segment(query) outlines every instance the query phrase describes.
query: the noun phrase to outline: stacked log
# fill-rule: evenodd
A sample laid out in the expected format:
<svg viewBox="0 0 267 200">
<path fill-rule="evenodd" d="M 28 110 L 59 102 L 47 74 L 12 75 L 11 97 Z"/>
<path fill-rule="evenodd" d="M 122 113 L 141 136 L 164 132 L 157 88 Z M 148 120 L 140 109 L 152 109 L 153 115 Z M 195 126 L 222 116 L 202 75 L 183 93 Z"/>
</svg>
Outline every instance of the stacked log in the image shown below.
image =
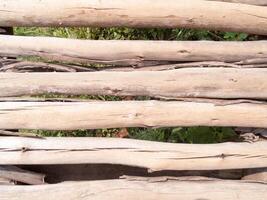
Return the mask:
<svg viewBox="0 0 267 200">
<path fill-rule="evenodd" d="M 191 28 L 243 32 L 254 34 L 267 35 L 267 23 L 265 18 L 267 17 L 267 8 L 263 6 L 259 6 L 224 2 L 196 0 L 192 1 L 176 0 L 168 0 L 164 1 L 158 0 L 115 0 L 111 1 L 107 0 L 97 1 L 95 0 L 91 1 L 83 0 L 78 2 L 75 0 L 68 0 L 63 3 L 60 1 L 47 0 L 43 1 L 33 0 L 28 0 L 26 4 L 23 0 L 14 1 L 12 0 L 2 0 L 0 4 L 0 26 L 82 26 L 105 27 L 120 27 L 124 26 L 131 27 L 147 27 L 175 28 L 179 27 L 186 28 Z M 49 9 L 49 15 L 47 12 Z"/>
<path fill-rule="evenodd" d="M 267 192 L 266 182 L 267 152 L 266 138 L 267 118 L 267 41 L 227 42 L 203 41 L 100 41 L 38 37 L 26 37 L 1 35 L 0 40 L 0 107 L 0 146 L 0 200 L 33 199 L 87 199 L 160 199 L 164 200 L 181 199 L 229 199 L 262 200 L 266 198 Z M 252 34 L 267 35 L 267 5 L 265 0 L 196 0 L 192 1 L 174 0 L 101 0 L 64 1 L 40 0 L 1 0 L 0 5 L 0 26 L 59 26 L 187 28 L 242 32 Z M 236 141 L 219 144 L 179 144 L 139 141 L 131 139 L 105 138 L 45 138 L 26 131 L 39 129 L 44 130 L 66 130 L 141 127 L 153 128 L 166 127 L 187 127 L 189 126 L 209 126 L 232 127 L 244 137 L 246 142 Z M 76 95 L 108 95 L 121 97 L 122 101 L 111 101 L 81 100 Z M 43 62 L 24 61 L 27 56 L 41 58 Z M 142 100 L 134 101 L 137 96 L 147 98 Z M 53 97 L 49 98 L 35 97 L 40 95 Z M 22 56 L 23 59 L 9 59 Z M 26 184 L 35 186 L 21 186 Z"/>
</svg>

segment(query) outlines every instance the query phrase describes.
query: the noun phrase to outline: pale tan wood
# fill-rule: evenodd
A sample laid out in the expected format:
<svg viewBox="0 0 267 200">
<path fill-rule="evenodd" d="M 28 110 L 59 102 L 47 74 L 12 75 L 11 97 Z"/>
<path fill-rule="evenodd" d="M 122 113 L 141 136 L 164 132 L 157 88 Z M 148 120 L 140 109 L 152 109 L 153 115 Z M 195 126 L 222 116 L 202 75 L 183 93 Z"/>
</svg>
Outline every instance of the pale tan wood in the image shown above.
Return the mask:
<svg viewBox="0 0 267 200">
<path fill-rule="evenodd" d="M 0 164 L 0 177 L 6 179 L 32 185 L 38 185 L 45 184 L 45 183 L 44 179 L 45 175 L 21 169 L 17 167 L 13 166 L 1 166 Z"/>
<path fill-rule="evenodd" d="M 220 1 L 224 2 L 239 3 L 250 4 L 252 5 L 265 6 L 267 5 L 267 0 L 208 0 L 211 1 Z"/>
<path fill-rule="evenodd" d="M 267 168 L 262 168 L 264 169 L 248 169 L 244 171 L 244 175 L 242 179 L 243 180 L 259 182 L 267 183 Z"/>
<path fill-rule="evenodd" d="M 39 56 L 53 60 L 73 62 L 110 64 L 129 65 L 138 65 L 146 61 L 214 61 L 237 62 L 244 62 L 251 60 L 256 61 L 264 59 L 264 63 L 266 64 L 267 52 L 267 41 L 230 42 L 198 41 L 138 41 L 98 40 L 84 40 L 44 37 L 5 36 L 0 36 L 0 55 L 5 56 L 16 56 L 20 55 L 27 56 Z"/>
<path fill-rule="evenodd" d="M 57 93 L 58 94 L 71 94 L 78 95 L 82 94 L 95 95 L 137 96 L 146 96 L 172 98 L 212 98 L 235 99 L 239 98 L 250 99 L 267 99 L 267 69 L 263 68 L 257 69 L 252 68 L 248 69 L 222 68 L 187 68 L 165 71 L 152 71 L 120 72 L 94 72 L 70 73 L 0 73 L 0 97 L 10 97 L 26 95 L 49 94 Z"/>
<path fill-rule="evenodd" d="M 15 183 L 8 179 L 2 178 L 0 176 L 0 187 L 2 187 L 4 185 L 14 185 Z"/>
<path fill-rule="evenodd" d="M 94 102 L 0 102 L 0 129 L 37 129 L 60 130 L 93 129 L 100 128 L 145 127 L 201 126 L 222 126 L 251 127 L 267 127 L 266 119 L 267 115 L 267 105 L 263 103 L 250 103 L 242 102 L 238 103 L 220 104 L 200 102 L 170 101 L 166 102 L 156 101 L 132 101 L 110 102 Z"/>
<path fill-rule="evenodd" d="M 261 7 L 251 5 L 199 0 L 190 1 L 186 0 L 119 0 L 89 0 L 79 0 L 78 2 L 75 0 L 45 0 L 41 1 L 37 0 L 28 0 L 25 4 L 25 0 L 1 0 L 0 7 L 0 26 L 77 26 L 110 27 L 118 26 L 137 27 L 192 28 L 210 29 L 217 30 L 245 32 L 256 34 L 267 34 L 267 8 L 263 6 Z"/>
<path fill-rule="evenodd" d="M 234 169 L 267 167 L 267 142 L 249 143 L 231 143 L 204 145 L 180 144 L 174 144 L 113 138 L 47 138 L 43 139 L 8 137 L 0 137 L 0 156 L 1 164 L 18 165 L 53 164 L 85 164 L 89 163 L 100 164 L 117 164 L 147 168 L 151 171 L 172 170 L 211 170 Z"/>
<path fill-rule="evenodd" d="M 135 200 L 139 199 L 146 200 L 181 200 L 211 199 L 214 200 L 234 200 L 238 199 L 247 200 L 266 200 L 267 186 L 263 184 L 251 183 L 244 183 L 236 181 L 190 181 L 192 182 L 171 180 L 164 182 L 153 182 L 153 183 L 142 181 L 112 180 L 108 180 L 106 181 L 76 182 L 68 182 L 54 185 L 38 186 L 24 187 L 26 186 L 6 186 L 0 187 L 0 196 L 1 200 L 50 200 L 78 200 L 76 199 L 85 200 L 122 200 L 126 199 L 131 200 Z"/>
</svg>

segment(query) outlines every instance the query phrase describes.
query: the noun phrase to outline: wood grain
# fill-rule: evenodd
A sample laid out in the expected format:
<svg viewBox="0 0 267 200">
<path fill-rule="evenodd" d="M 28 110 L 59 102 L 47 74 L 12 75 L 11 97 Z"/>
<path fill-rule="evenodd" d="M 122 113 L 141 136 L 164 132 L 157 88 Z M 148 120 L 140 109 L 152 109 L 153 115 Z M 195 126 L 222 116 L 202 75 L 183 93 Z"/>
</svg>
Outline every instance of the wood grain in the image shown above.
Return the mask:
<svg viewBox="0 0 267 200">
<path fill-rule="evenodd" d="M 39 62 L 23 61 L 11 59 L 0 59 L 0 72 L 14 72 L 18 73 L 35 72 L 86 72 L 109 71 L 125 72 L 136 71 L 162 71 L 178 69 L 185 68 L 214 68 L 218 67 L 225 68 L 267 68 L 267 61 L 259 60 L 254 60 L 253 63 L 229 63 L 217 61 L 188 62 L 176 63 L 170 63 L 166 64 L 152 62 L 147 65 L 148 63 L 144 62 L 145 65 L 137 66 L 130 65 L 128 66 L 110 66 L 112 65 L 107 66 L 95 67 L 91 66 L 87 67 L 83 67 L 78 65 L 55 64 Z M 254 63 L 258 61 L 260 63 Z"/>
<path fill-rule="evenodd" d="M 261 61 L 267 64 L 267 41 L 228 42 L 220 41 L 221 42 L 209 41 L 134 41 L 102 40 L 82 40 L 47 37 L 2 36 L 0 34 L 0 55 L 5 56 L 38 56 L 51 59 L 50 60 L 73 62 L 86 63 L 117 64 L 115 65 L 140 65 L 145 62 L 166 61 L 184 62 L 211 61 L 236 62 L 241 62 L 254 61 L 250 64 Z"/>
<path fill-rule="evenodd" d="M 154 200 L 158 199 L 165 200 L 175 200 L 179 199 L 194 200 L 198 199 L 217 200 L 234 200 L 238 199 L 247 200 L 265 200 L 267 189 L 266 185 L 254 183 L 245 183 L 234 181 L 217 181 L 191 182 L 170 180 L 165 182 L 155 182 L 151 183 L 144 181 L 111 180 L 110 180 L 106 181 L 76 182 L 70 182 L 53 185 L 24 187 L 26 186 L 4 186 L 0 187 L 0 196 L 1 200 L 48 200 L 46 199 L 55 200 L 74 200 L 78 199 L 85 200 L 121 200 L 125 199 L 134 200 L 138 199 L 149 200 Z"/>
<path fill-rule="evenodd" d="M 190 68 L 162 71 L 147 71 L 125 72 L 93 72 L 69 73 L 0 73 L 0 97 L 11 97 L 27 95 L 52 94 L 67 94 L 80 95 L 84 94 L 91 95 L 137 96 L 163 97 L 166 98 L 203 98 L 226 99 L 267 99 L 267 69 L 263 68 L 237 69 L 239 68 L 218 68 Z"/>
<path fill-rule="evenodd" d="M 145 127 L 165 127 L 188 126 L 223 126 L 246 127 L 267 127 L 266 119 L 267 115 L 267 105 L 263 103 L 244 102 L 223 104 L 217 104 L 210 102 L 202 102 L 170 101 L 166 102 L 158 101 L 129 101 L 107 102 L 97 102 L 91 102 L 0 102 L 0 129 L 34 129 L 57 130 L 95 129 L 100 128 Z"/>
<path fill-rule="evenodd" d="M 147 168 L 152 171 L 171 170 L 214 170 L 231 169 L 258 168 L 267 166 L 267 147 L 266 142 L 248 143 L 230 143 L 202 145 L 161 143 L 157 142 L 142 141 L 126 139 L 110 138 L 46 138 L 38 139 L 34 138 L 0 137 L 0 156 L 1 164 L 18 165 L 55 164 L 117 164 Z"/>
<path fill-rule="evenodd" d="M 21 169 L 17 167 L 13 166 L 1 166 L 0 164 L 0 178 L 2 178 L 18 182 L 26 184 L 34 185 L 38 185 L 45 184 L 45 183 L 44 179 L 45 175 Z"/>
<path fill-rule="evenodd" d="M 243 32 L 266 35 L 267 33 L 267 8 L 263 6 L 262 7 L 250 5 L 221 2 L 196 0 L 192 1 L 178 0 L 167 0 L 163 1 L 159 0 L 100 0 L 81 0 L 77 2 L 76 0 L 65 0 L 63 4 L 62 1 L 46 0 L 41 1 L 37 0 L 28 0 L 26 4 L 24 0 L 1 0 L 0 7 L 0 26 L 80 26 L 103 27 L 116 27 L 120 26 L 135 27 L 180 28 L 193 28 Z"/>
</svg>

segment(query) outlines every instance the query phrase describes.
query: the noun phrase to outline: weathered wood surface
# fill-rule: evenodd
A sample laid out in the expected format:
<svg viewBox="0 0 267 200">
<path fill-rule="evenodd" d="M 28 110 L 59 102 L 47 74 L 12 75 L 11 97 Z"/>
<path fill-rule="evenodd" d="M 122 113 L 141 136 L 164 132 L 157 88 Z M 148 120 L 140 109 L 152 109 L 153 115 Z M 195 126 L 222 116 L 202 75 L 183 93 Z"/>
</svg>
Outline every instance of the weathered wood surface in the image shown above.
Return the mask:
<svg viewBox="0 0 267 200">
<path fill-rule="evenodd" d="M 234 99 L 240 98 L 249 99 L 267 99 L 267 69 L 263 68 L 259 69 L 211 68 L 190 68 L 186 69 L 180 69 L 164 71 L 115 72 L 95 72 L 73 73 L 0 73 L 0 97 L 12 97 L 16 96 L 59 93 L 57 94 L 71 94 L 78 95 L 82 94 L 95 95 L 137 96 L 165 97 L 168 98 L 188 98 L 195 97 L 199 98 Z"/>
<path fill-rule="evenodd" d="M 64 0 L 63 4 L 62 1 L 45 0 L 41 1 L 37 0 L 28 0 L 26 4 L 24 0 L 1 0 L 0 7 L 0 26 L 83 26 L 106 27 L 122 26 L 133 27 L 145 27 L 184 28 L 195 28 L 230 31 L 245 32 L 256 34 L 267 34 L 267 8 L 263 6 L 262 7 L 251 5 L 222 2 L 196 0 L 192 1 L 180 0 L 111 0 L 104 0 L 100 1 L 96 0 L 81 0 L 77 2 L 76 0 Z"/>
<path fill-rule="evenodd" d="M 267 193 L 267 186 L 263 184 L 251 183 L 245 183 L 234 181 L 191 181 L 191 182 L 171 180 L 162 182 L 131 181 L 125 180 L 110 180 L 106 181 L 76 182 L 68 182 L 54 185 L 36 186 L 27 187 L 23 186 L 4 186 L 0 187 L 0 196 L 1 200 L 48 200 L 46 199 L 55 200 L 74 200 L 78 199 L 85 200 L 122 200 L 126 199 L 133 200 L 139 199 L 150 200 L 154 200 L 158 199 L 165 200 L 175 200 L 179 199 L 194 200 L 199 199 L 228 200 L 234 200 L 238 199 L 247 200 L 265 200 Z"/>
<path fill-rule="evenodd" d="M 158 101 L 131 101 L 109 102 L 100 102 L 95 101 L 91 102 L 0 102 L 0 129 L 35 129 L 58 130 L 93 129 L 102 128 L 137 127 L 164 127 L 187 126 L 212 126 L 261 127 L 266 128 L 267 106 L 265 103 L 251 102 L 237 102 L 226 104 L 222 104 L 199 102 L 173 101 L 164 102 Z"/>
<path fill-rule="evenodd" d="M 39 56 L 55 60 L 72 62 L 91 63 L 113 64 L 126 65 L 136 65 L 141 64 L 145 61 L 207 61 L 244 62 L 253 59 L 253 61 L 263 60 L 266 65 L 267 53 L 267 41 L 230 42 L 198 41 L 138 41 L 98 40 L 84 40 L 57 38 L 45 37 L 2 36 L 0 36 L 0 55 L 5 56 L 16 56 L 20 55 L 27 56 Z"/>
<path fill-rule="evenodd" d="M 18 72 L 22 73 L 29 72 L 81 72 L 92 71 L 96 71 L 95 68 L 90 69 L 90 68 L 73 65 L 56 64 L 48 63 L 37 62 L 21 61 L 13 59 L 0 59 L 0 72 Z"/>
<path fill-rule="evenodd" d="M 14 185 L 15 183 L 8 179 L 5 179 L 0 177 L 0 187 L 2 187 L 4 185 Z"/>
<path fill-rule="evenodd" d="M 5 130 L 0 130 L 0 136 L 9 136 L 24 137 L 37 137 L 42 138 L 36 134 L 32 133 L 24 132 L 11 131 Z"/>
<path fill-rule="evenodd" d="M 263 168 L 261 169 L 249 169 L 245 170 L 244 174 L 244 178 L 243 176 L 242 180 L 253 181 L 258 182 L 267 183 L 267 168 Z"/>
<path fill-rule="evenodd" d="M 220 1 L 224 2 L 239 3 L 250 4 L 252 5 L 265 6 L 267 5 L 267 1 L 265 0 L 208 0 L 211 1 Z"/>
<path fill-rule="evenodd" d="M 176 144 L 143 141 L 113 138 L 44 138 L 46 139 L 0 137 L 0 164 L 17 165 L 54 164 L 85 164 L 89 163 L 100 164 L 117 164 L 147 168 L 152 171 L 171 170 L 213 170 L 232 169 L 255 168 L 267 167 L 267 147 L 266 142 L 248 143 L 231 143 L 204 145 Z"/>
<path fill-rule="evenodd" d="M 45 175 L 36 173 L 29 171 L 24 170 L 14 166 L 1 166 L 0 164 L 0 178 L 2 178 L 14 181 L 32 185 L 38 185 L 43 184 L 45 183 L 44 179 Z"/>
<path fill-rule="evenodd" d="M 265 62 L 262 59 L 260 63 L 254 63 L 261 60 L 253 60 L 253 64 L 249 63 L 228 63 L 217 61 L 190 62 L 161 64 L 160 63 L 151 63 L 150 62 L 148 66 L 146 62 L 144 66 L 118 66 L 92 67 L 94 66 L 86 67 L 78 66 L 76 65 L 56 64 L 37 62 L 23 61 L 11 59 L 0 59 L 0 72 L 14 72 L 18 73 L 35 72 L 85 72 L 108 71 L 122 71 L 126 72 L 131 71 L 161 71 L 178 69 L 185 68 L 205 68 L 210 67 L 214 68 L 218 67 L 229 68 L 267 68 L 267 58 Z M 158 64 L 154 66 L 153 64 Z"/>
</svg>

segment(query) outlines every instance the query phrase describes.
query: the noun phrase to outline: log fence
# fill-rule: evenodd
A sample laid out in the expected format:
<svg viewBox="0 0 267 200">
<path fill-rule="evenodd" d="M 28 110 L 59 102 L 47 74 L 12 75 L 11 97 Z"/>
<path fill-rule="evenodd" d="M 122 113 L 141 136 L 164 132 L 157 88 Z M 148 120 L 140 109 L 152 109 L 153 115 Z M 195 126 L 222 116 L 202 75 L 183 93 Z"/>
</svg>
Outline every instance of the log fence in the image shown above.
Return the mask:
<svg viewBox="0 0 267 200">
<path fill-rule="evenodd" d="M 267 41 L 152 41 L 86 40 L 6 35 L 0 35 L 0 195 L 0 200 L 41 199 L 77 199 L 86 200 L 125 199 L 170 200 L 174 199 L 265 200 L 267 195 L 267 143 L 266 139 L 267 117 Z M 241 32 L 250 34 L 267 35 L 267 0 L 196 0 L 192 1 L 178 0 L 75 0 L 54 1 L 50 0 L 0 0 L 0 27 L 33 26 L 45 27 L 49 26 L 64 27 L 68 26 L 158 28 L 186 28 Z M 29 132 L 33 130 L 58 130 L 73 131 L 83 129 L 119 128 L 145 127 L 149 128 L 170 127 L 189 127 L 192 126 L 209 126 L 232 127 L 246 138 L 246 142 L 232 141 L 220 144 L 176 144 L 117 138 L 80 138 L 64 137 L 60 138 L 42 137 Z M 116 96 L 123 100 L 114 101 L 84 100 L 74 97 L 78 95 L 105 95 Z M 28 56 L 41 59 L 39 62 L 25 60 Z M 46 95 L 61 95 L 54 98 L 42 98 Z M 0 33 L 6 33 L 10 29 L 1 28 Z M 146 97 L 136 101 L 135 97 Z M 125 97 L 132 97 L 126 101 Z"/>
</svg>

